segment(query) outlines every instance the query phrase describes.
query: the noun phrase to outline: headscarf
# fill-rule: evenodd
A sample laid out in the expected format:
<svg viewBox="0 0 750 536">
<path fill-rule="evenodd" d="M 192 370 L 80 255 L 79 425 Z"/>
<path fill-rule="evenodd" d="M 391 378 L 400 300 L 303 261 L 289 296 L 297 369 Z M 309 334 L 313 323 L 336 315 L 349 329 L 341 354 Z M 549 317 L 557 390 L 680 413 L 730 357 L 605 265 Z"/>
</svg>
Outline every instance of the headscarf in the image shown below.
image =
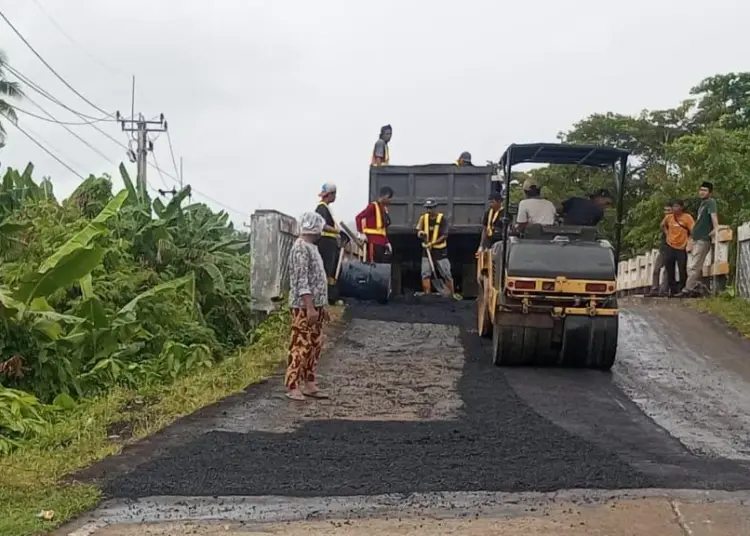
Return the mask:
<svg viewBox="0 0 750 536">
<path fill-rule="evenodd" d="M 319 214 L 315 212 L 307 212 L 302 214 L 299 220 L 299 235 L 319 235 L 322 233 L 325 223 L 324 218 Z"/>
</svg>

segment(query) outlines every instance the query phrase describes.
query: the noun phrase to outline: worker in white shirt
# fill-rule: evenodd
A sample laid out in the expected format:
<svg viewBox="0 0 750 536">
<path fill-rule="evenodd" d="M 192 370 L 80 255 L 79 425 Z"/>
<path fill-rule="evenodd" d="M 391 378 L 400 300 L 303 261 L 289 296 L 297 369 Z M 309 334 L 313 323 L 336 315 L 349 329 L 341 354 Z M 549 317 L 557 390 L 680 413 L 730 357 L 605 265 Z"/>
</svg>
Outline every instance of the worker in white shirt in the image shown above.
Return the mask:
<svg viewBox="0 0 750 536">
<path fill-rule="evenodd" d="M 520 233 L 529 225 L 537 224 L 546 225 L 553 225 L 556 223 L 557 211 L 555 205 L 550 201 L 541 197 L 541 188 L 537 180 L 533 178 L 527 178 L 522 185 L 525 197 L 518 205 L 518 212 L 516 218 L 516 228 Z"/>
</svg>

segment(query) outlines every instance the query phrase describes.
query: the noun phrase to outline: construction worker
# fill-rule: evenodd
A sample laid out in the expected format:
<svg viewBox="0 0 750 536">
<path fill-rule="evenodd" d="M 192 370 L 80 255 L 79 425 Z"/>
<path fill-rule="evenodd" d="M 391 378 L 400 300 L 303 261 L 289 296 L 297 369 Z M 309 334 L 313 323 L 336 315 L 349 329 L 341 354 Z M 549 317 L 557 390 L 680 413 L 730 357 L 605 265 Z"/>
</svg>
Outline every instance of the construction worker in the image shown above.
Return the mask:
<svg viewBox="0 0 750 536">
<path fill-rule="evenodd" d="M 541 187 L 538 181 L 534 178 L 527 178 L 523 184 L 523 189 L 525 197 L 518 205 L 518 213 L 516 217 L 516 229 L 522 233 L 527 226 L 537 224 L 550 226 L 555 225 L 557 217 L 557 209 L 554 204 L 550 201 L 541 197 Z"/>
<path fill-rule="evenodd" d="M 428 199 L 424 204 L 426 212 L 421 215 L 416 228 L 418 237 L 422 240 L 423 253 L 421 263 L 422 292 L 418 294 L 429 295 L 431 292 L 431 277 L 439 275 L 455 300 L 460 300 L 461 296 L 455 292 L 450 262 L 448 257 L 447 242 L 449 224 L 447 219 L 442 212 L 437 212 L 437 203 L 432 199 Z M 428 252 L 432 259 L 432 267 L 428 257 Z M 432 273 L 433 265 L 437 273 Z"/>
<path fill-rule="evenodd" d="M 390 161 L 389 156 L 389 145 L 392 135 L 392 128 L 390 125 L 386 125 L 381 128 L 379 137 L 374 146 L 371 161 L 371 166 L 377 167 L 378 166 L 388 166 Z"/>
<path fill-rule="evenodd" d="M 392 248 L 387 235 L 387 229 L 390 224 L 390 217 L 388 213 L 388 206 L 394 194 L 392 188 L 384 185 L 380 190 L 377 200 L 369 203 L 367 207 L 356 216 L 355 223 L 358 231 L 363 237 L 366 242 L 366 258 L 368 262 L 379 263 L 390 263 L 392 252 Z"/>
<path fill-rule="evenodd" d="M 471 160 L 471 153 L 464 151 L 460 155 L 458 160 L 454 163 L 459 167 L 474 167 L 474 166 Z"/>
<path fill-rule="evenodd" d="M 321 216 L 325 222 L 320 239 L 317 244 L 321 257 L 322 257 L 327 278 L 329 303 L 332 305 L 336 303 L 338 296 L 336 290 L 336 273 L 340 252 L 340 231 L 332 215 L 329 205 L 335 202 L 337 193 L 337 188 L 335 184 L 331 183 L 324 183 L 319 194 L 320 200 L 316 208 L 315 212 Z"/>
<path fill-rule="evenodd" d="M 503 196 L 501 192 L 492 192 L 489 197 L 489 207 L 483 218 L 483 228 L 480 245 L 480 251 L 491 248 L 493 243 L 502 239 L 503 221 L 502 222 L 503 212 Z"/>
</svg>

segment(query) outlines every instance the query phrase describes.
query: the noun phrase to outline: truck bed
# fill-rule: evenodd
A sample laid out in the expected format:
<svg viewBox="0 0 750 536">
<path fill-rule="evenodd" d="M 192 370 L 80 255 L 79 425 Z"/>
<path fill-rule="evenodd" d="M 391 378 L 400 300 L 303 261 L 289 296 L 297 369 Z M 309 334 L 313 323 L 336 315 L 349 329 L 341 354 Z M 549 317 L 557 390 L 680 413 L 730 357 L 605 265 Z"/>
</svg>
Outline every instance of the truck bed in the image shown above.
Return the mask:
<svg viewBox="0 0 750 536">
<path fill-rule="evenodd" d="M 389 208 L 391 219 L 389 235 L 408 233 L 412 235 L 420 215 L 424 212 L 423 203 L 430 197 L 438 203 L 438 209 L 448 217 L 451 225 L 451 234 L 480 233 L 482 219 L 488 203 L 488 198 L 493 186 L 491 180 L 492 168 L 487 166 L 475 167 L 460 167 L 450 164 L 430 164 L 426 165 L 372 167 L 370 173 L 370 200 L 374 200 L 382 186 L 390 186 L 395 192 Z"/>
</svg>

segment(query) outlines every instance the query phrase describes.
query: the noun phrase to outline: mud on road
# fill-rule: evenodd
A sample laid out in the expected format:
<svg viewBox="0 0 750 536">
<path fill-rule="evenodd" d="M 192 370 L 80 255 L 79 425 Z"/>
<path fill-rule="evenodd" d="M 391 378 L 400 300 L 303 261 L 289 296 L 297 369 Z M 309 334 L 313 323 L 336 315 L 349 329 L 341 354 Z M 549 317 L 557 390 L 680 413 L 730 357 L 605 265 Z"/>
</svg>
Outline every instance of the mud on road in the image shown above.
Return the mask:
<svg viewBox="0 0 750 536">
<path fill-rule="evenodd" d="M 582 370 L 530 369 L 499 369 L 490 365 L 488 343 L 475 335 L 473 304 L 428 299 L 383 305 L 354 304 L 348 311 L 349 323 L 325 354 L 320 383 L 331 390 L 332 400 L 293 403 L 284 398 L 280 377 L 179 423 L 159 435 L 86 471 L 80 478 L 102 482 L 108 495 L 124 500 L 158 496 L 208 497 L 227 496 L 345 497 L 440 492 L 554 492 L 558 490 L 688 489 L 750 490 L 747 446 L 750 442 L 749 346 L 717 323 L 686 310 L 660 310 L 658 306 L 630 305 L 622 314 L 619 360 L 612 374 Z M 148 514 L 130 510 L 132 519 Z"/>
</svg>

